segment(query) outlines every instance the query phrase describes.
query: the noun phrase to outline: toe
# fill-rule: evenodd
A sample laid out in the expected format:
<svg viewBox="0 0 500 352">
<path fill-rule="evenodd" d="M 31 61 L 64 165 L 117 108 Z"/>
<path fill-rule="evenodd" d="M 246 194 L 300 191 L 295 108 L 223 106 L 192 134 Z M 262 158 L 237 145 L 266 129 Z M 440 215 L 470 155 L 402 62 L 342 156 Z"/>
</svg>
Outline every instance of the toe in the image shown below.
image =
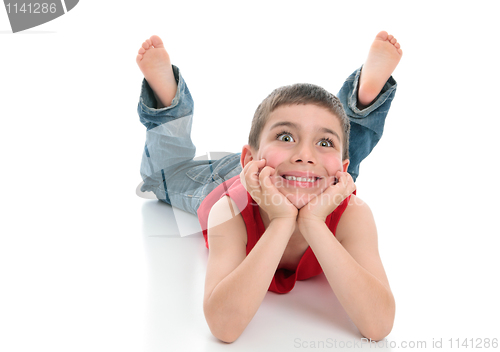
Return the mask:
<svg viewBox="0 0 500 352">
<path fill-rule="evenodd" d="M 152 45 L 152 41 L 150 39 L 146 39 L 146 41 L 151 47 Z"/>
<path fill-rule="evenodd" d="M 147 50 L 148 48 L 149 50 L 150 45 L 146 42 L 145 41 L 142 45 L 143 48 Z"/>
<path fill-rule="evenodd" d="M 138 52 L 138 54 L 142 54 L 141 55 L 145 53 L 147 51 L 142 47 L 141 47 Z"/>
<path fill-rule="evenodd" d="M 386 31 L 382 31 L 378 33 L 376 37 L 377 39 L 386 40 L 388 39 L 388 33 Z"/>
<path fill-rule="evenodd" d="M 394 38 L 392 35 L 388 35 L 387 40 L 390 41 Z"/>
<path fill-rule="evenodd" d="M 396 38 L 393 37 L 390 41 L 391 44 L 395 44 L 397 42 Z"/>
<path fill-rule="evenodd" d="M 398 50 L 400 48 L 400 44 L 399 43 L 395 43 L 394 45 Z"/>
<path fill-rule="evenodd" d="M 143 56 L 144 55 L 138 54 L 136 58 L 136 62 L 138 63 L 142 60 Z"/>
<path fill-rule="evenodd" d="M 152 35 L 150 39 L 152 43 L 152 44 L 155 48 L 162 47 L 163 47 L 163 43 L 160 37 L 156 35 Z"/>
</svg>

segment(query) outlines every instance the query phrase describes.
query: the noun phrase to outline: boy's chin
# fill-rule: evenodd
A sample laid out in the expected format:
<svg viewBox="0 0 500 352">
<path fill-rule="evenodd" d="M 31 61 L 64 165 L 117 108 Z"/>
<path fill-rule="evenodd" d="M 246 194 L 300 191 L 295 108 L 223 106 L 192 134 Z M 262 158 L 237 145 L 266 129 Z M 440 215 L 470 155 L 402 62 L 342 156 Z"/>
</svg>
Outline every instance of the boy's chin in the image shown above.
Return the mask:
<svg viewBox="0 0 500 352">
<path fill-rule="evenodd" d="M 310 202 L 304 203 L 306 202 L 302 202 L 298 203 L 293 203 L 297 208 L 297 209 L 301 210 L 300 209 L 309 203 Z"/>
<path fill-rule="evenodd" d="M 280 192 L 299 210 L 306 205 L 313 199 L 319 195 L 323 192 L 327 185 L 323 185 L 323 187 L 314 189 L 310 188 L 306 188 L 302 189 L 301 188 L 293 189 L 281 187 L 277 187 Z"/>
<path fill-rule="evenodd" d="M 288 195 L 287 198 L 296 208 L 300 210 L 303 207 L 309 203 L 315 196 L 316 195 L 303 195 L 299 196 L 295 195 Z"/>
</svg>

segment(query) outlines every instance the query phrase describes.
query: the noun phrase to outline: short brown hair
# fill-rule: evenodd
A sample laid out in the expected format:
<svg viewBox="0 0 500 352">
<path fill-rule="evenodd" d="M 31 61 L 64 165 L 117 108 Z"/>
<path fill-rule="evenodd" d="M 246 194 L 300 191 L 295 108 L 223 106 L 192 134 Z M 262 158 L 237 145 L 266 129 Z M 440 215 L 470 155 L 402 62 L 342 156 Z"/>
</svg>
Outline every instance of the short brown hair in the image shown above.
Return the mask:
<svg viewBox="0 0 500 352">
<path fill-rule="evenodd" d="M 327 109 L 339 119 L 343 133 L 342 140 L 343 152 L 342 159 L 345 160 L 349 158 L 349 142 L 350 122 L 339 99 L 334 95 L 317 85 L 301 83 L 282 87 L 276 89 L 262 101 L 256 110 L 252 122 L 248 143 L 255 150 L 259 150 L 260 138 L 263 128 L 268 120 L 271 113 L 277 108 L 284 105 L 313 104 Z"/>
</svg>

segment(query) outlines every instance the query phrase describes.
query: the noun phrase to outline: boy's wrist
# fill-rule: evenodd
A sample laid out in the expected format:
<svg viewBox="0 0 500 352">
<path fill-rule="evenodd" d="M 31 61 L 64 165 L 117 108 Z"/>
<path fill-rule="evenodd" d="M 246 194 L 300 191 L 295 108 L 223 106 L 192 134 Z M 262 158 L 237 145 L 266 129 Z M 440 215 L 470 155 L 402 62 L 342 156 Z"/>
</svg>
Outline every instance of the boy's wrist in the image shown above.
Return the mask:
<svg viewBox="0 0 500 352">
<path fill-rule="evenodd" d="M 327 226 L 324 220 L 317 218 L 312 218 L 306 217 L 308 218 L 301 217 L 299 216 L 297 220 L 297 224 L 300 232 L 305 236 L 306 236 L 310 233 L 312 233 L 316 232 L 320 229 Z"/>
<path fill-rule="evenodd" d="M 270 222 L 270 226 L 275 226 L 279 227 L 281 231 L 280 232 L 292 234 L 294 231 L 297 223 L 296 218 L 288 217 L 275 217 L 277 218 L 273 218 Z"/>
</svg>

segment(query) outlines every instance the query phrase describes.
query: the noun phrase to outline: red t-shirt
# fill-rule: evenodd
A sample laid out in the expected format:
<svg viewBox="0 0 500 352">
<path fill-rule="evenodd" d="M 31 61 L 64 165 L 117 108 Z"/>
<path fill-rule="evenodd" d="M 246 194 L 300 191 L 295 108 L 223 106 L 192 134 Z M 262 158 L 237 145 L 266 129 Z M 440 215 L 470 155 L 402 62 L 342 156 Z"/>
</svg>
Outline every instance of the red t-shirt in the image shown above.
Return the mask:
<svg viewBox="0 0 500 352">
<path fill-rule="evenodd" d="M 246 226 L 247 234 L 247 238 L 246 255 L 250 252 L 263 234 L 265 229 L 258 207 L 241 183 L 239 174 L 215 188 L 202 202 L 197 212 L 200 224 L 202 228 L 207 248 L 208 248 L 207 227 L 209 213 L 213 205 L 223 196 L 228 195 L 236 204 L 242 216 Z M 322 270 L 311 248 L 310 246 L 303 255 L 297 267 L 295 272 L 284 269 L 278 269 L 275 274 L 269 287 L 269 291 L 280 293 L 286 293 L 292 290 L 297 280 L 304 280 L 320 274 Z M 340 218 L 347 206 L 350 198 L 350 195 L 327 217 L 325 222 L 332 233 L 335 235 L 335 231 Z"/>
</svg>

